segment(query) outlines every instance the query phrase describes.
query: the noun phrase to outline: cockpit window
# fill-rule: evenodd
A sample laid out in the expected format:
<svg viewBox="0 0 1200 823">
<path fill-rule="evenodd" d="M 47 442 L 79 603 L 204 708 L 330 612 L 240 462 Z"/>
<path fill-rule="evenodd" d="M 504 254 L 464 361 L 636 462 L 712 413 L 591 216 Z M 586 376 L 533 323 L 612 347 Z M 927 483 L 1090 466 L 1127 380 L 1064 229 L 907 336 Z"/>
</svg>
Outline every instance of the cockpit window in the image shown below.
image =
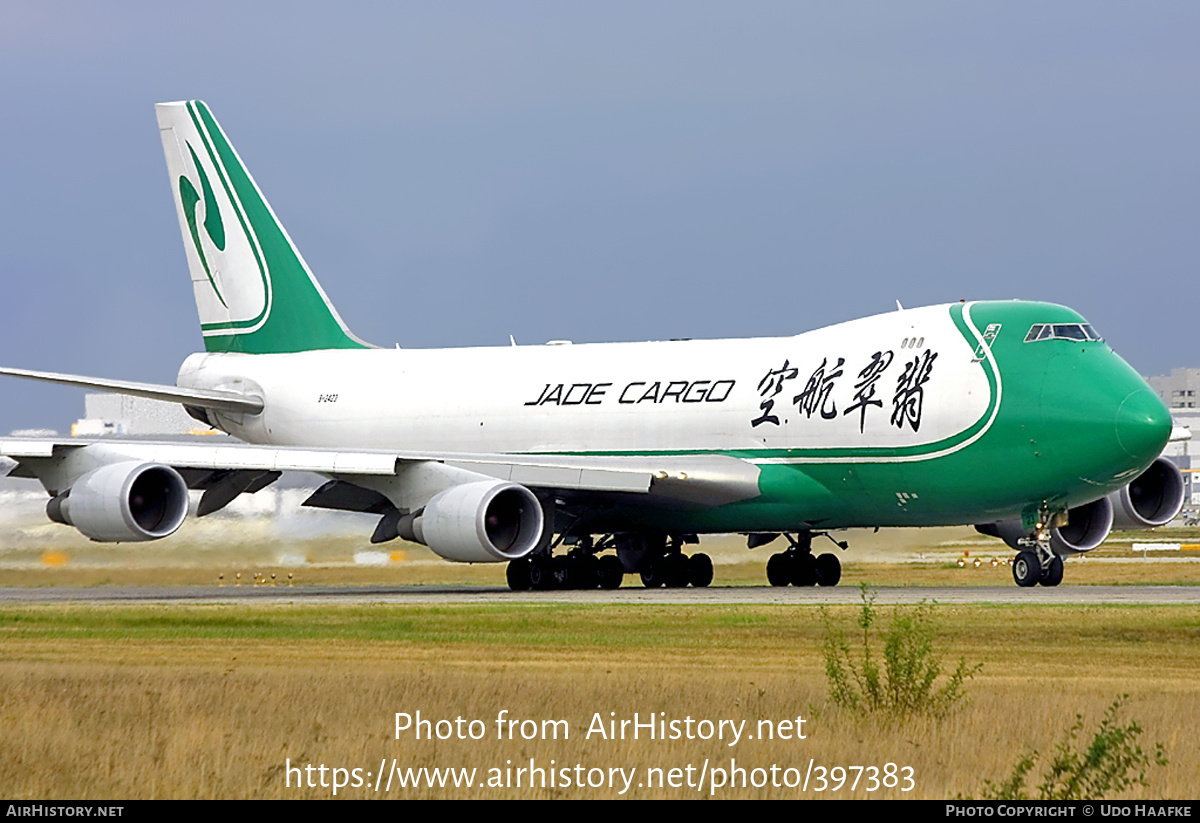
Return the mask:
<svg viewBox="0 0 1200 823">
<path fill-rule="evenodd" d="M 1033 324 L 1026 337 L 1025 342 L 1046 340 L 1101 341 L 1102 339 L 1090 324 Z"/>
</svg>

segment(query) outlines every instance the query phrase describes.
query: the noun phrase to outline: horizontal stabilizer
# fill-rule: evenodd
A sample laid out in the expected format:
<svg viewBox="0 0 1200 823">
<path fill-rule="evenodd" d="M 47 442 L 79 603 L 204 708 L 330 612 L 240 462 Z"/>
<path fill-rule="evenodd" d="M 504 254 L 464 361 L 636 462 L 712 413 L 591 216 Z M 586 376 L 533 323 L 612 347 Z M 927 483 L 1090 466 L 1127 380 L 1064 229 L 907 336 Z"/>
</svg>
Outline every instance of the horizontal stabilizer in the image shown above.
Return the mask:
<svg viewBox="0 0 1200 823">
<path fill-rule="evenodd" d="M 83 376 L 0 367 L 0 375 L 11 376 L 85 388 L 170 402 L 230 413 L 257 414 L 263 410 L 262 400 L 233 392 L 183 388 L 172 386 L 95 378 Z"/>
</svg>

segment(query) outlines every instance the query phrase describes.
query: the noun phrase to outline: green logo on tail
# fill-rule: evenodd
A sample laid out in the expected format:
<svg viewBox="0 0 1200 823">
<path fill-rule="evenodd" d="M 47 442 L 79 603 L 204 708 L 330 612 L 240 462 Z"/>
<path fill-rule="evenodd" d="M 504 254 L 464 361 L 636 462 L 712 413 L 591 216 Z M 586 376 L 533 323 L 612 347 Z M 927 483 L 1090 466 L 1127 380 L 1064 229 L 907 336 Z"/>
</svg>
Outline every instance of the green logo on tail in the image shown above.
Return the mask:
<svg viewBox="0 0 1200 823">
<path fill-rule="evenodd" d="M 194 283 L 204 282 L 199 273 L 203 272 L 212 292 L 197 287 L 195 295 L 207 352 L 238 352 L 250 354 L 277 354 L 311 350 L 367 347 L 348 332 L 207 107 L 197 100 L 183 106 L 171 103 L 159 109 L 160 127 L 169 127 L 175 134 L 163 140 L 179 193 L 178 204 L 185 246 L 190 238 L 197 255 L 188 254 L 190 275 Z"/>
<path fill-rule="evenodd" d="M 219 209 L 209 180 L 190 142 L 187 145 L 195 167 L 200 175 L 205 211 L 204 230 L 219 251 L 225 251 L 225 232 Z M 180 194 L 188 226 L 197 252 L 213 290 L 223 306 L 229 308 L 213 276 L 202 247 L 196 221 L 196 206 L 200 199 L 200 195 L 186 176 L 180 176 L 179 181 Z"/>
</svg>

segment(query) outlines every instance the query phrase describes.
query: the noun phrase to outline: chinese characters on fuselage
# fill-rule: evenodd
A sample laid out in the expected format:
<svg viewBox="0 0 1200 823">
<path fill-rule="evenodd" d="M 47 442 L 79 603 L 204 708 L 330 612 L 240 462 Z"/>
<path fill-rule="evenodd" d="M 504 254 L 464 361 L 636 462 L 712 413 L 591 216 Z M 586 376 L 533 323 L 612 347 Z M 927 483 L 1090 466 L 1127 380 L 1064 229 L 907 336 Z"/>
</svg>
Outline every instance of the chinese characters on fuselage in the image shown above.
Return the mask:
<svg viewBox="0 0 1200 823">
<path fill-rule="evenodd" d="M 890 424 L 902 430 L 906 425 L 915 432 L 920 430 L 925 385 L 929 380 L 938 354 L 928 349 L 910 359 L 904 362 L 891 396 Z M 818 413 L 821 419 L 835 419 L 839 414 L 834 393 L 838 379 L 843 377 L 846 360 L 839 356 L 831 366 L 829 357 L 825 357 L 806 380 L 803 389 L 791 399 L 792 405 L 808 420 Z M 852 401 L 841 410 L 840 416 L 857 413 L 860 433 L 865 431 L 867 416 L 873 407 L 883 408 L 884 400 L 876 397 L 881 379 L 896 358 L 892 349 L 873 353 L 854 379 Z M 769 370 L 758 384 L 761 414 L 750 421 L 753 428 L 764 424 L 781 425 L 776 409 L 776 399 L 782 392 L 786 381 L 798 378 L 799 370 L 786 358 L 780 368 Z"/>
</svg>

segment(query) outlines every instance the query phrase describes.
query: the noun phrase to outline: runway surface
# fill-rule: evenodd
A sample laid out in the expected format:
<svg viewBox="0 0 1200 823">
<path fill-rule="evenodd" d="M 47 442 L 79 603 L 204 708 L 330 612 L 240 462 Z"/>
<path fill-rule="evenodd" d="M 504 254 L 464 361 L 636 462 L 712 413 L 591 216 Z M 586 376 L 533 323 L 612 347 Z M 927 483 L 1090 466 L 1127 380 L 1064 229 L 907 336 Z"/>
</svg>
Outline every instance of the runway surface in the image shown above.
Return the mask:
<svg viewBox="0 0 1200 823">
<path fill-rule="evenodd" d="M 561 591 L 516 593 L 500 587 L 432 586 L 339 586 L 335 587 L 207 586 L 103 586 L 99 587 L 74 587 L 0 588 L 0 605 L 84 603 L 88 604 L 341 604 L 386 603 L 394 604 L 491 603 L 691 604 L 696 605 L 751 604 L 811 605 L 859 603 L 861 595 L 858 587 L 806 588 L 756 586 L 667 589 L 624 588 L 612 591 Z M 921 602 L 1071 605 L 1136 604 L 1200 604 L 1200 587 L 1185 586 L 1066 586 L 1024 589 L 1014 586 L 944 587 L 882 587 L 873 589 L 880 604 Z"/>
</svg>

